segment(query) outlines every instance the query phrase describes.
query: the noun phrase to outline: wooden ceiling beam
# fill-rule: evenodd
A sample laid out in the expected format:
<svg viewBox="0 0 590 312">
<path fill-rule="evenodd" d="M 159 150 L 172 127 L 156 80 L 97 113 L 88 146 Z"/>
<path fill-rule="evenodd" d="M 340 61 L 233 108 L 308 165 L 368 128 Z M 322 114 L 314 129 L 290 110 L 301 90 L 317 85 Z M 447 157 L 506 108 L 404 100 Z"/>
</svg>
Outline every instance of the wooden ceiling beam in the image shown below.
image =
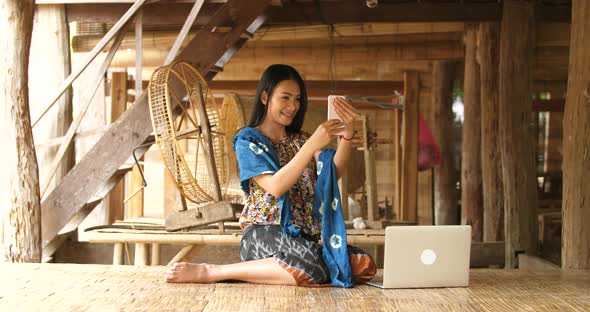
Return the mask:
<svg viewBox="0 0 590 312">
<path fill-rule="evenodd" d="M 457 21 L 464 22 L 487 21 L 499 21 L 501 17 L 502 2 L 492 1 L 483 3 L 465 2 L 460 3 L 438 2 L 430 2 L 380 3 L 373 9 L 367 7 L 364 1 L 344 1 L 339 3 L 329 2 L 322 2 L 320 6 L 322 17 L 320 17 L 318 7 L 313 3 L 303 3 L 293 2 L 282 8 L 269 8 L 269 19 L 268 24 L 322 24 L 382 22 L 446 22 Z M 536 16 L 538 21 L 567 22 L 571 21 L 571 5 L 552 5 L 538 4 L 536 8 Z"/>
<path fill-rule="evenodd" d="M 428 22 L 456 22 L 497 21 L 501 19 L 501 2 L 472 3 L 466 2 L 460 4 L 444 2 L 439 3 L 433 2 L 381 3 L 374 9 L 370 9 L 360 1 L 321 1 L 323 20 L 319 17 L 318 10 L 313 1 L 303 3 L 293 1 L 282 6 L 275 5 L 270 7 L 268 12 L 270 17 L 265 25 L 306 25 L 360 23 L 389 23 Z M 87 1 L 83 4 L 81 0 L 40 0 L 44 1 L 61 1 L 67 5 L 68 21 L 115 23 L 129 7 L 129 3 L 107 3 L 95 1 Z M 186 18 L 194 1 L 170 1 L 163 3 L 154 3 L 145 7 L 144 14 L 144 22 L 146 26 L 153 25 L 168 26 L 175 25 L 178 29 L 182 26 L 181 22 Z M 571 22 L 571 5 L 554 5 L 538 4 L 536 8 L 536 17 L 538 21 L 547 22 Z M 196 20 L 195 25 L 204 25 L 217 9 L 222 5 L 221 1 L 210 1 L 204 5 L 203 14 Z"/>
</svg>

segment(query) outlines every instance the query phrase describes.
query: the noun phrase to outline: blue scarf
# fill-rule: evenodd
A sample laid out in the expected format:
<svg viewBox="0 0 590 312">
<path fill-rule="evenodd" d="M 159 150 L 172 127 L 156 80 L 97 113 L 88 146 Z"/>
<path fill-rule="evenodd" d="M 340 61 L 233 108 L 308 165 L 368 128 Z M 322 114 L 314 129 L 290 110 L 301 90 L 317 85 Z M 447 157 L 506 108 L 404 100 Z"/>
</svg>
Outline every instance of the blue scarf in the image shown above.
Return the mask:
<svg viewBox="0 0 590 312">
<path fill-rule="evenodd" d="M 347 249 L 347 242 L 345 225 L 340 200 L 340 195 L 337 183 L 337 177 L 333 159 L 335 150 L 323 150 L 318 157 L 317 171 L 318 179 L 315 187 L 314 202 L 312 216 L 315 220 L 322 218 L 322 236 L 324 261 L 329 269 L 332 285 L 349 288 L 353 286 L 352 275 Z M 249 185 L 249 179 L 262 174 L 275 174 L 280 168 L 280 162 L 270 141 L 256 129 L 249 127 L 245 127 L 233 138 L 234 150 L 237 156 L 242 190 L 248 195 L 250 194 Z M 278 200 L 280 215 L 280 224 L 283 232 L 293 237 L 301 237 L 301 228 L 292 224 L 291 219 L 290 199 L 289 192 L 285 192 Z"/>
</svg>

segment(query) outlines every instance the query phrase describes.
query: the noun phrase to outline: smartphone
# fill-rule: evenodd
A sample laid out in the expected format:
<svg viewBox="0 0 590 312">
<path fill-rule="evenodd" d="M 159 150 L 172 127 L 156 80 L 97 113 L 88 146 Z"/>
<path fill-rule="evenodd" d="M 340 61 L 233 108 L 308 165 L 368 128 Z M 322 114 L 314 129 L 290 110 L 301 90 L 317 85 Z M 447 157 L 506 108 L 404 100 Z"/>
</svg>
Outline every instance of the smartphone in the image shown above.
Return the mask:
<svg viewBox="0 0 590 312">
<path fill-rule="evenodd" d="M 333 119 L 341 119 L 337 113 L 334 106 L 334 101 L 336 98 L 340 98 L 345 99 L 345 96 L 339 95 L 329 95 L 328 98 L 328 120 Z"/>
<path fill-rule="evenodd" d="M 334 101 L 336 98 L 340 98 L 345 99 L 345 96 L 339 95 L 329 95 L 328 98 L 328 120 L 333 119 L 337 119 L 342 120 L 337 113 L 334 106 Z M 338 135 L 342 135 L 344 131 L 343 131 Z"/>
</svg>

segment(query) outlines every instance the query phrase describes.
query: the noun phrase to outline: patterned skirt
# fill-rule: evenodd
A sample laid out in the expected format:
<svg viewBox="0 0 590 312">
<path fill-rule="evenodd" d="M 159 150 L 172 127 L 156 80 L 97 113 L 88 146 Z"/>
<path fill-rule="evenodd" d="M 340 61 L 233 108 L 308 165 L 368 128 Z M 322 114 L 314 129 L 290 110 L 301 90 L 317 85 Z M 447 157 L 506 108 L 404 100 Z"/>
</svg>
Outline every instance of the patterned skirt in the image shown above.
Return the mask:
<svg viewBox="0 0 590 312">
<path fill-rule="evenodd" d="M 286 234 L 282 233 L 279 225 L 251 225 L 244 230 L 243 237 L 241 241 L 240 256 L 242 261 L 258 260 L 273 257 L 279 265 L 289 272 L 294 278 L 298 286 L 317 286 L 331 282 L 329 271 L 323 260 L 322 246 L 309 238 L 299 237 L 292 237 Z M 376 272 L 376 266 L 374 260 L 364 251 L 356 247 L 349 245 L 347 246 L 354 283 L 362 283 L 371 280 Z"/>
</svg>

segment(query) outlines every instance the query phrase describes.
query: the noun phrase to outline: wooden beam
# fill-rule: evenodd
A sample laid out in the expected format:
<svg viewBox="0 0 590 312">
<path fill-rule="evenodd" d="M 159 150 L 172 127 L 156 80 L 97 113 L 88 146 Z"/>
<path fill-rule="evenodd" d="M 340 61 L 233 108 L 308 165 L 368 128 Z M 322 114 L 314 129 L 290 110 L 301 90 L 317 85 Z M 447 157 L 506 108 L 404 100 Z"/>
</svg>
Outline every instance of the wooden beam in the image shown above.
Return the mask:
<svg viewBox="0 0 590 312">
<path fill-rule="evenodd" d="M 401 92 L 403 89 L 403 81 L 335 81 L 335 93 L 340 94 L 373 96 L 393 94 L 393 90 L 397 90 Z M 255 95 L 259 81 L 255 80 L 244 81 L 244 80 L 231 81 L 227 80 L 214 80 L 209 83 L 210 89 L 215 93 L 233 93 Z M 326 97 L 332 93 L 330 86 L 332 82 L 324 80 L 305 80 L 308 96 L 319 96 Z"/>
<path fill-rule="evenodd" d="M 134 106 L 123 114 L 118 122 L 114 124 L 69 174 L 65 177 L 63 182 L 42 202 L 43 224 L 43 240 L 45 245 L 54 238 L 70 217 L 76 213 L 105 183 L 131 155 L 132 149 L 141 144 L 148 138 L 152 130 L 147 102 L 147 97 L 144 93 L 136 101 Z M 190 49 L 179 55 L 178 59 L 183 59 L 199 64 L 198 68 L 202 74 L 206 74 L 210 66 L 216 63 L 226 50 L 226 44 L 232 44 L 238 40 L 245 29 L 252 25 L 253 21 L 264 12 L 268 4 L 266 0 L 249 1 L 245 3 L 244 1 L 230 0 L 221 14 L 227 16 L 227 11 L 240 12 L 239 16 L 235 18 L 235 26 L 232 31 L 220 37 L 216 34 L 204 32 L 195 37 L 189 45 Z M 113 146 L 117 146 L 117 153 L 113 153 Z M 82 183 L 86 187 L 79 187 Z"/>
<path fill-rule="evenodd" d="M 404 104 L 402 122 L 401 126 L 403 130 L 402 148 L 401 189 L 401 220 L 416 223 L 417 221 L 417 197 L 418 175 L 418 149 L 419 115 L 419 104 L 420 82 L 417 72 L 405 72 Z"/>
<path fill-rule="evenodd" d="M 197 16 L 203 5 L 204 0 L 196 0 L 184 24 L 166 58 L 163 64 L 166 65 L 170 64 L 177 54 L 181 47 L 181 46 L 190 30 L 195 21 Z"/>
<path fill-rule="evenodd" d="M 74 4 L 67 4 L 68 22 L 95 22 L 113 24 L 117 22 L 129 7 L 129 4 L 117 3 L 76 3 Z M 176 30 L 180 29 L 187 16 L 194 4 L 192 3 L 179 3 L 171 4 L 167 2 L 152 3 L 144 7 L 144 24 L 147 26 L 154 25 L 158 25 L 160 29 L 165 26 L 168 28 L 172 25 Z M 200 26 L 208 24 L 211 18 L 224 4 L 220 3 L 207 3 L 203 8 L 202 14 L 196 19 L 195 24 Z"/>
<path fill-rule="evenodd" d="M 590 128 L 588 122 L 590 118 L 590 51 L 587 47 L 590 43 L 590 2 L 581 0 L 573 0 L 571 36 L 572 40 L 566 108 L 564 113 L 563 172 L 563 225 L 562 268 L 567 269 L 590 269 L 590 227 L 590 185 L 587 181 L 590 171 L 590 162 L 588 162 L 588 151 L 590 144 Z"/>
<path fill-rule="evenodd" d="M 506 268 L 513 268 L 517 266 L 517 253 L 524 252 L 532 254 L 536 254 L 536 240 L 534 218 L 537 205 L 537 189 L 535 159 L 534 154 L 536 146 L 529 128 L 530 119 L 532 115 L 531 85 L 532 79 L 532 56 L 534 52 L 534 3 L 511 0 L 505 0 L 503 10 L 503 18 L 501 24 L 500 47 L 499 84 L 499 109 L 500 147 L 502 163 L 502 177 L 504 189 L 505 230 L 506 250 Z"/>
<path fill-rule="evenodd" d="M 318 9 L 314 2 L 302 3 L 291 3 L 282 8 L 271 8 L 269 24 L 295 24 L 299 23 L 314 24 L 323 24 L 381 22 L 441 22 L 460 21 L 465 22 L 474 21 L 499 21 L 502 15 L 502 2 L 482 2 L 478 3 L 436 2 L 413 1 L 406 3 L 381 3 L 374 9 L 368 8 L 363 1 L 348 1 L 346 2 L 324 2 L 320 4 L 322 16 L 318 13 Z M 538 4 L 537 9 L 537 15 L 540 20 L 556 22 L 569 22 L 571 13 L 570 5 L 548 5 Z"/>
<path fill-rule="evenodd" d="M 532 105 L 532 111 L 537 112 L 564 112 L 565 105 L 566 101 L 565 99 L 552 99 L 550 100 L 533 100 Z"/>
<path fill-rule="evenodd" d="M 499 47 L 500 25 L 496 22 L 485 22 L 480 24 L 479 37 L 477 50 L 480 67 L 481 87 L 481 145 L 483 196 L 483 211 L 484 215 L 483 242 L 500 241 L 504 239 L 504 196 L 502 183 L 501 156 L 497 151 L 500 144 L 499 111 L 499 101 L 498 97 L 499 89 Z"/>
<path fill-rule="evenodd" d="M 0 192 L 1 228 L 2 234 L 1 243 L 0 262 L 40 262 L 42 254 L 41 243 L 41 217 L 38 168 L 32 133 L 28 99 L 28 77 L 29 51 L 33 25 L 34 1 L 7 0 L 0 7 L 0 15 L 3 39 L 0 51 L 0 66 L 7 71 L 0 78 L 0 120 L 3 160 L 0 164 L 2 174 Z"/>
<path fill-rule="evenodd" d="M 482 180 L 481 157 L 481 119 L 480 84 L 480 69 L 476 59 L 477 40 L 478 24 L 466 24 L 465 41 L 464 96 L 464 119 L 462 132 L 461 163 L 461 224 L 467 224 L 472 226 L 471 234 L 473 241 L 482 241 L 483 231 L 483 199 Z"/>
<path fill-rule="evenodd" d="M 458 214 L 454 157 L 453 113 L 452 110 L 452 77 L 453 63 L 446 61 L 438 61 L 433 64 L 432 83 L 432 97 L 433 131 L 436 141 L 440 145 L 441 160 L 441 164 L 434 169 L 434 195 L 435 225 L 443 225 L 458 224 Z"/>
</svg>

